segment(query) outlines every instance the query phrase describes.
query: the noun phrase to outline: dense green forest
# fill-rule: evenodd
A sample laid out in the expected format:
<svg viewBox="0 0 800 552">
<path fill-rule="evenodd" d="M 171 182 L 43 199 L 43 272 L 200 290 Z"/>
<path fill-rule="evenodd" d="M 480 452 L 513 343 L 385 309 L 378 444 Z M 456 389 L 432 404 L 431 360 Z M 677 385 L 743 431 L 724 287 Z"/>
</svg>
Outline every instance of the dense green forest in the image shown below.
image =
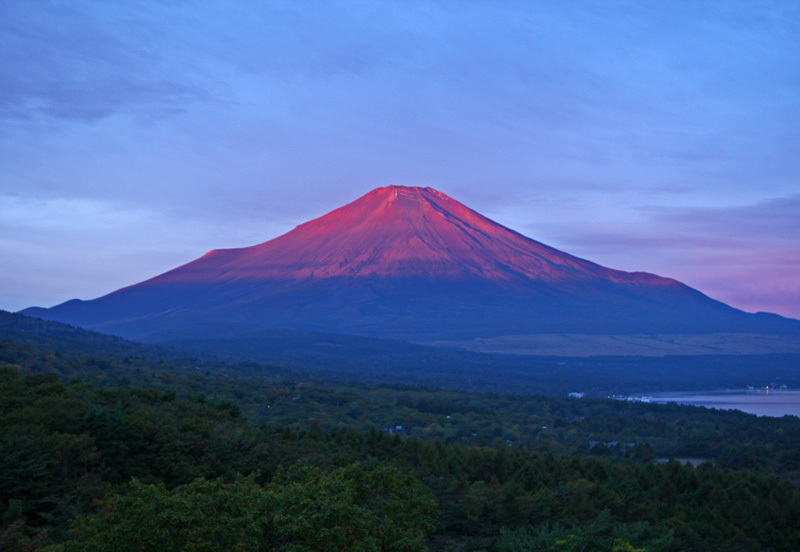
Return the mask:
<svg viewBox="0 0 800 552">
<path fill-rule="evenodd" d="M 0 341 L 0 550 L 442 550 L 463 551 L 800 550 L 800 420 L 794 417 L 770 418 L 690 407 L 551 397 L 480 394 L 398 384 L 328 383 L 266 366 L 211 359 L 184 358 L 172 352 L 128 344 L 88 343 L 78 334 L 47 337 L 39 347 L 33 331 Z M 689 457 L 709 460 L 696 466 L 654 458 Z"/>
<path fill-rule="evenodd" d="M 100 356 L 47 351 L 0 339 L 0 360 L 25 374 L 48 373 L 67 381 L 76 377 L 100 387 L 130 386 L 161 389 L 180 397 L 224 405 L 255 424 L 275 423 L 281 426 L 304 426 L 314 419 L 325 427 L 344 427 L 367 430 L 372 427 L 405 436 L 483 446 L 513 446 L 556 453 L 706 459 L 731 468 L 768 468 L 789 478 L 800 479 L 800 419 L 789 415 L 782 418 L 759 417 L 737 411 L 722 411 L 674 404 L 664 405 L 593 399 L 572 399 L 548 396 L 468 393 L 437 388 L 395 384 L 369 384 L 354 382 L 326 382 L 308 379 L 287 379 L 282 370 L 250 363 L 226 363 L 193 359 L 189 364 L 138 356 Z"/>
<path fill-rule="evenodd" d="M 49 545 L 51 550 L 233 550 L 427 550 L 634 550 L 796 550 L 800 544 L 800 493 L 795 485 L 764 470 L 728 470 L 706 463 L 696 468 L 673 461 L 659 466 L 648 459 L 556 454 L 550 451 L 504 446 L 486 447 L 392 435 L 375 428 L 324 427 L 314 420 L 305 425 L 251 424 L 229 401 L 178 397 L 161 389 L 101 388 L 76 380 L 66 384 L 49 375 L 24 375 L 5 367 L 0 374 L 2 437 L 0 455 L 0 500 L 4 529 L 0 542 L 6 550 L 32 550 Z"/>
</svg>

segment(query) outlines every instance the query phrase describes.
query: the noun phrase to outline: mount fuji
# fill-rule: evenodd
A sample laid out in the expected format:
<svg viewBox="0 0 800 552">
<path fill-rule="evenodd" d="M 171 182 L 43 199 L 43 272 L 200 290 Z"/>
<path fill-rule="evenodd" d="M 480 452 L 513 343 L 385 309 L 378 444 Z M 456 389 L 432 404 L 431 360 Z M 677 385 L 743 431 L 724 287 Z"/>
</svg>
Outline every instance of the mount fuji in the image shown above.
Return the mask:
<svg viewBox="0 0 800 552">
<path fill-rule="evenodd" d="M 376 189 L 348 204 L 272 240 L 246 248 L 214 250 L 187 264 L 91 301 L 72 300 L 48 309 L 32 307 L 22 313 L 141 341 L 156 342 L 192 338 L 228 338 L 268 330 L 296 330 L 326 332 L 422 342 L 463 342 L 507 336 L 554 334 L 631 335 L 765 334 L 800 336 L 800 322 L 765 313 L 749 314 L 721 303 L 673 279 L 646 273 L 614 270 L 568 254 L 524 236 L 485 217 L 444 194 L 430 188 L 391 186 Z"/>
</svg>

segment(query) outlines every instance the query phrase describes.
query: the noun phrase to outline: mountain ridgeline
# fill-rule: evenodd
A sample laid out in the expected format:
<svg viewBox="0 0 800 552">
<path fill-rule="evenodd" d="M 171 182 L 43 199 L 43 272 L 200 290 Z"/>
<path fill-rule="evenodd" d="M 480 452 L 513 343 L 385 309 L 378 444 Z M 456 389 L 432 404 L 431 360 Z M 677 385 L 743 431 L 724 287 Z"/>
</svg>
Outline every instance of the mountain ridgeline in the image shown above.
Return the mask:
<svg viewBox="0 0 800 552">
<path fill-rule="evenodd" d="M 49 309 L 29 308 L 23 313 L 141 341 L 158 342 L 191 338 L 231 338 L 265 330 L 284 329 L 327 332 L 424 342 L 538 334 L 653 334 L 743 333 L 800 336 L 800 322 L 768 314 L 748 314 L 715 300 L 675 280 L 647 273 L 613 270 L 554 249 L 496 223 L 438 191 L 428 188 L 392 186 L 373 190 L 357 200 L 265 243 L 246 248 L 215 250 L 194 261 L 153 278 L 90 301 L 72 300 Z"/>
</svg>

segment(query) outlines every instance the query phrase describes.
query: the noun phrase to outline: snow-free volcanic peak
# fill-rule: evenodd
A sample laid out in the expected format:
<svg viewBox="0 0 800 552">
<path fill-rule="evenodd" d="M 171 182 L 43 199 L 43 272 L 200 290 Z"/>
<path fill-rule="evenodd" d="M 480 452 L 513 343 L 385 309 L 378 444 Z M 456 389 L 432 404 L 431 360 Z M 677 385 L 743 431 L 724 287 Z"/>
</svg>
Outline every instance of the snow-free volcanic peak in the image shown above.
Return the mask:
<svg viewBox="0 0 800 552">
<path fill-rule="evenodd" d="M 564 253 L 523 236 L 485 217 L 433 188 L 390 186 L 373 190 L 355 201 L 298 227 L 275 239 L 252 247 L 212 251 L 196 261 L 160 277 L 156 280 L 185 282 L 349 277 L 354 278 L 477 278 L 491 280 L 530 280 L 561 282 L 603 278 L 611 281 L 655 285 L 676 285 L 675 281 L 641 273 L 627 273 L 608 269 Z"/>
<path fill-rule="evenodd" d="M 216 250 L 171 271 L 91 301 L 73 300 L 49 309 L 28 309 L 24 313 L 136 339 L 159 341 L 181 337 L 221 337 L 279 328 L 345 333 L 422 341 L 465 339 L 506 335 L 555 333 L 632 334 L 734 332 L 797 332 L 797 321 L 747 314 L 715 301 L 675 280 L 641 272 L 631 273 L 610 269 L 539 243 L 490 220 L 444 194 L 430 188 L 391 186 L 376 189 L 352 202 L 269 241 L 250 247 Z"/>
</svg>

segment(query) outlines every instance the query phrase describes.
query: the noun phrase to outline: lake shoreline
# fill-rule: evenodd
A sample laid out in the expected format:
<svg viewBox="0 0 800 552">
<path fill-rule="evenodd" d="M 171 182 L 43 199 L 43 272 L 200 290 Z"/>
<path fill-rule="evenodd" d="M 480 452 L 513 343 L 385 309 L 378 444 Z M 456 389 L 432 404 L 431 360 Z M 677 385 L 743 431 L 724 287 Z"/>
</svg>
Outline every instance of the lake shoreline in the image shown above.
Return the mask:
<svg viewBox="0 0 800 552">
<path fill-rule="evenodd" d="M 729 389 L 701 392 L 662 392 L 650 394 L 647 398 L 650 402 L 658 404 L 676 403 L 725 410 L 738 410 L 760 416 L 781 417 L 787 415 L 800 416 L 800 390 L 794 389 L 772 389 L 761 388 L 757 389 Z"/>
</svg>

